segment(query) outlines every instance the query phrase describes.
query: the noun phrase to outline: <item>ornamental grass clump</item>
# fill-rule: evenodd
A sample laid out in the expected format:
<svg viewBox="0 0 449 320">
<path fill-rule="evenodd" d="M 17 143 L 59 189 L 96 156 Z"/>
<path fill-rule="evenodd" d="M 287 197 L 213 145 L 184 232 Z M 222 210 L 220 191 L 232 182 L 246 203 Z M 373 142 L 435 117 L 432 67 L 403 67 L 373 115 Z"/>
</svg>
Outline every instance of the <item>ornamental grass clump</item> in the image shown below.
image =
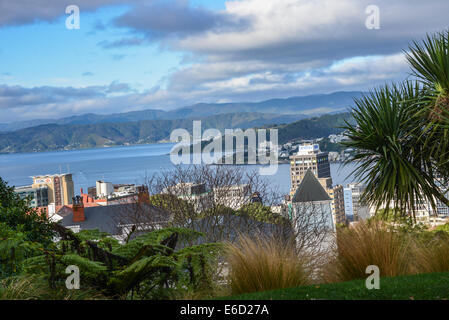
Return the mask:
<svg viewBox="0 0 449 320">
<path fill-rule="evenodd" d="M 408 234 L 395 230 L 387 224 L 379 221 L 365 222 L 358 222 L 354 227 L 339 230 L 337 236 L 337 255 L 331 271 L 334 275 L 335 281 L 347 281 L 355 279 L 367 278 L 366 268 L 371 265 L 379 267 L 380 275 L 388 277 L 417 273 L 413 258 L 415 255 L 415 244 L 412 238 Z"/>
<path fill-rule="evenodd" d="M 227 243 L 226 249 L 229 272 L 228 277 L 231 290 L 233 294 L 272 290 L 274 289 L 294 287 L 310 283 L 309 278 L 310 274 L 307 270 L 307 258 L 298 253 L 294 243 L 286 243 L 273 237 L 261 238 L 251 238 L 247 236 L 241 236 L 236 243 Z"/>
</svg>

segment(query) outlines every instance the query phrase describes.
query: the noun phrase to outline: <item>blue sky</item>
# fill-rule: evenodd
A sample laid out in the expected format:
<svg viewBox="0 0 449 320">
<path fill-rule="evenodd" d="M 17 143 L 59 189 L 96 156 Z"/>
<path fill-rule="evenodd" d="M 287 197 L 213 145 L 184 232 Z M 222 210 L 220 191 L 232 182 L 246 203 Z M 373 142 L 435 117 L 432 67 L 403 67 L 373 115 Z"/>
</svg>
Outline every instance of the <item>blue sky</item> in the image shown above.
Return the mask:
<svg viewBox="0 0 449 320">
<path fill-rule="evenodd" d="M 0 0 L 0 122 L 46 118 L 55 118 L 90 112 L 107 113 L 146 109 L 173 109 L 201 102 L 254 101 L 267 99 L 336 91 L 365 90 L 377 85 L 406 78 L 409 71 L 402 52 L 411 40 L 422 38 L 425 34 L 448 28 L 446 15 L 449 10 L 449 2 L 444 0 L 419 1 L 415 0 L 398 0 L 393 2 L 385 0 L 237 0 L 233 1 L 189 0 L 84 0 L 66 1 L 42 0 L 38 2 Z M 65 7 L 71 3 L 80 7 L 80 30 L 68 30 L 65 26 Z M 371 4 L 378 5 L 380 12 L 380 30 L 370 30 L 365 27 L 366 7 Z"/>
<path fill-rule="evenodd" d="M 66 16 L 62 16 L 54 22 L 39 22 L 29 25 L 5 27 L 0 30 L 0 39 L 2 39 L 1 54 L 4 65 L 1 72 L 11 74 L 9 84 L 31 86 L 75 86 L 106 85 L 114 81 L 129 83 L 137 88 L 145 86 L 154 86 L 173 68 L 178 67 L 183 55 L 178 53 L 160 49 L 156 43 L 143 46 L 112 49 L 102 49 L 100 43 L 107 41 L 112 41 L 128 33 L 124 30 L 106 27 L 102 30 L 97 27 L 102 23 L 107 24 L 114 18 L 126 12 L 126 7 L 120 6 L 114 6 L 91 12 L 81 13 L 79 30 L 70 30 L 65 27 Z"/>
</svg>

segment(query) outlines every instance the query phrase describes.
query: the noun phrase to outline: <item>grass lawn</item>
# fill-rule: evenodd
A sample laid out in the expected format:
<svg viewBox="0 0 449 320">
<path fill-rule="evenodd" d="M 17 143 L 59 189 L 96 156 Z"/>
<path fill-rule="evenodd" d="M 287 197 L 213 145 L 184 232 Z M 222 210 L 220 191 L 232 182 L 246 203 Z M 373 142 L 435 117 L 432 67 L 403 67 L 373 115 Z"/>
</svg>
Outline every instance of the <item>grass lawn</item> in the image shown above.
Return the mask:
<svg viewBox="0 0 449 320">
<path fill-rule="evenodd" d="M 373 289 L 369 291 L 365 285 L 365 280 L 357 280 L 346 282 L 307 286 L 269 291 L 244 294 L 223 298 L 233 300 L 313 300 L 320 299 L 331 300 L 335 299 L 342 300 L 386 299 L 387 300 L 396 299 L 407 300 L 430 299 L 449 299 L 449 272 L 437 273 L 425 274 L 387 278 L 380 278 L 380 290 Z"/>
</svg>

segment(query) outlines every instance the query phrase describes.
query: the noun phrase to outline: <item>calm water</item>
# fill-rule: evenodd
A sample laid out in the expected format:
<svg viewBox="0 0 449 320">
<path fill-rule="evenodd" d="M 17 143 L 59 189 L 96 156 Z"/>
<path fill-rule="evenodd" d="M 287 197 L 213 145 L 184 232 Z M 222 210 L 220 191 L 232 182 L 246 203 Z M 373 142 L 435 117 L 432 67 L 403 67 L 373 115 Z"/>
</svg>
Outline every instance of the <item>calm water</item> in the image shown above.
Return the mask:
<svg viewBox="0 0 449 320">
<path fill-rule="evenodd" d="M 87 191 L 87 187 L 95 185 L 96 180 L 103 180 L 114 183 L 131 183 L 140 184 L 145 182 L 145 177 L 149 177 L 165 169 L 173 167 L 168 154 L 174 144 L 151 144 L 145 145 L 116 147 L 96 149 L 34 153 L 10 154 L 0 155 L 0 176 L 11 185 L 19 186 L 33 183 L 30 176 L 36 175 L 72 172 L 76 195 L 82 187 Z M 278 168 L 277 175 L 267 176 L 283 193 L 288 194 L 290 187 L 289 164 L 281 164 Z M 347 177 L 353 169 L 353 166 L 343 167 L 339 164 L 331 164 L 331 174 L 334 184 L 346 184 L 354 181 L 353 177 Z M 254 170 L 260 166 L 254 165 L 242 166 L 246 170 Z"/>
</svg>

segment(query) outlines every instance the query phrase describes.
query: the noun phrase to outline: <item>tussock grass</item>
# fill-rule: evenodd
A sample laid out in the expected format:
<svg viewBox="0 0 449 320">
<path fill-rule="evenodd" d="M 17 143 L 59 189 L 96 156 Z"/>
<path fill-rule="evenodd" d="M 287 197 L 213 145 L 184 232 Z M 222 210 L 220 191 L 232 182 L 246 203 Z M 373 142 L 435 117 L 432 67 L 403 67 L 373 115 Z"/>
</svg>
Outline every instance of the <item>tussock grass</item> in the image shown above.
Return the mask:
<svg viewBox="0 0 449 320">
<path fill-rule="evenodd" d="M 96 300 L 107 299 L 102 294 L 92 289 L 68 290 L 64 287 L 62 285 L 55 289 L 49 288 L 47 281 L 40 277 L 27 275 L 29 276 L 22 276 L 12 277 L 0 280 L 0 300 L 89 300 L 93 299 Z"/>
<path fill-rule="evenodd" d="M 28 278 L 22 277 L 3 279 L 0 283 L 0 300 L 12 300 L 39 299 L 37 298 L 45 292 L 41 288 L 37 288 L 34 283 L 35 278 L 29 277 Z"/>
<path fill-rule="evenodd" d="M 416 247 L 416 263 L 420 273 L 425 273 L 442 272 L 449 271 L 449 236 L 446 232 L 440 231 L 435 234 L 433 238 L 427 241 L 423 240 L 417 242 Z"/>
<path fill-rule="evenodd" d="M 380 271 L 380 275 L 388 277 L 417 273 L 414 259 L 416 247 L 413 239 L 407 234 L 395 231 L 385 223 L 373 221 L 371 223 L 361 222 L 351 228 L 339 230 L 337 234 L 337 255 L 335 261 L 329 264 L 331 267 L 328 271 L 328 278 L 337 281 L 347 281 L 355 279 L 367 278 L 366 270 L 367 266 L 372 265 L 378 266 Z"/>
<path fill-rule="evenodd" d="M 306 269 L 307 259 L 298 253 L 293 243 L 285 243 L 276 239 L 271 237 L 265 238 L 251 238 L 247 236 L 241 236 L 236 243 L 227 243 L 226 248 L 227 258 L 229 270 L 228 278 L 230 287 L 233 294 L 245 293 L 270 290 L 284 288 L 295 287 L 309 283 L 309 273 Z"/>
</svg>

